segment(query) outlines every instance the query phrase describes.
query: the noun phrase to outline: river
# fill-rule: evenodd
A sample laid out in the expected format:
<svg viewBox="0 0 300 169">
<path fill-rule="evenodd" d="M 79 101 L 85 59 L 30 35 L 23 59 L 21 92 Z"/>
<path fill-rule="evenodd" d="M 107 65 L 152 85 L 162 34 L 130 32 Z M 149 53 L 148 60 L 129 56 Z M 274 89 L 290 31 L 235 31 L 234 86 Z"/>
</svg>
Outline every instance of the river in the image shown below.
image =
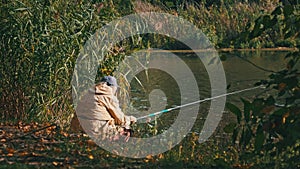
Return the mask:
<svg viewBox="0 0 300 169">
<path fill-rule="evenodd" d="M 146 59 L 139 60 L 141 64 L 145 63 L 143 70 L 136 74 L 135 78 L 132 79 L 130 85 L 131 86 L 130 99 L 131 105 L 137 110 L 133 114 L 138 117 L 165 109 L 175 107 L 187 103 L 197 101 L 193 99 L 203 99 L 211 97 L 211 90 L 210 77 L 205 66 L 196 54 L 188 53 L 158 53 L 142 56 Z M 286 63 L 284 58 L 288 52 L 282 51 L 238 51 L 236 52 L 219 52 L 218 55 L 225 60 L 221 62 L 223 67 L 226 79 L 226 84 L 222 84 L 228 87 L 227 93 L 253 87 L 255 83 L 260 80 L 267 79 L 271 73 L 261 69 L 265 69 L 275 71 L 285 69 Z M 201 103 L 191 106 L 190 111 L 198 110 L 198 114 L 196 122 L 192 130 L 196 132 L 200 131 L 202 127 L 210 108 L 211 101 Z M 240 98 L 250 99 L 264 91 L 264 89 L 257 89 L 232 95 L 226 97 L 226 101 L 242 106 Z M 159 125 L 159 129 L 168 129 L 174 122 L 179 112 L 177 109 L 173 111 L 167 112 L 160 116 Z M 233 115 L 223 110 L 222 115 L 222 119 L 219 126 L 226 124 L 231 120 L 235 120 Z M 198 89 L 192 86 L 191 79 L 196 79 Z M 181 93 L 181 85 L 186 90 L 184 94 Z M 150 60 L 153 65 L 160 65 L 158 66 L 147 66 Z M 178 64 L 184 64 L 183 68 Z M 199 97 L 193 97 L 199 93 Z M 186 71 L 187 67 L 191 72 Z M 171 73 L 175 73 L 176 77 Z M 190 78 L 191 74 L 194 78 Z M 268 93 L 263 94 L 268 96 Z M 249 62 L 245 61 L 244 59 L 248 60 Z"/>
</svg>

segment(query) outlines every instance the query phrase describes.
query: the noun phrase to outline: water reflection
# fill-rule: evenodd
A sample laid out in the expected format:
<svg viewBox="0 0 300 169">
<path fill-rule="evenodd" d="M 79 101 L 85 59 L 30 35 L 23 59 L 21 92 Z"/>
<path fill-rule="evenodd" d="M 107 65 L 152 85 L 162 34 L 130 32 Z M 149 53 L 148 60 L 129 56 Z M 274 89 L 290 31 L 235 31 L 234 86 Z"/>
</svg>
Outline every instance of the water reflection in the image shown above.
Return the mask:
<svg viewBox="0 0 300 169">
<path fill-rule="evenodd" d="M 136 75 L 138 81 L 134 79 L 131 82 L 131 103 L 137 110 L 152 113 L 164 109 L 180 105 L 182 102 L 178 85 L 174 79 L 169 74 L 157 69 L 148 69 L 147 72 L 142 71 Z M 228 53 L 226 52 L 218 54 L 226 57 L 226 60 L 222 62 L 226 75 L 227 84 L 231 86 L 230 87 L 227 92 L 235 91 L 251 87 L 258 81 L 267 78 L 270 73 L 262 70 L 246 62 L 238 57 L 242 57 L 248 60 L 254 64 L 265 69 L 276 71 L 283 69 L 285 66 L 284 58 L 287 52 L 276 52 L 264 51 L 258 52 L 232 52 Z M 190 68 L 196 79 L 199 90 L 200 91 L 189 91 L 191 96 L 194 92 L 199 92 L 201 99 L 210 97 L 211 89 L 209 81 L 209 77 L 205 68 L 200 59 L 194 54 L 177 54 L 186 64 Z M 155 57 L 155 62 L 162 64 L 170 69 L 180 72 L 179 68 L 175 66 L 177 61 L 171 57 L 166 57 L 166 55 L 160 55 L 158 52 L 156 55 L 150 57 Z M 239 105 L 241 97 L 250 99 L 263 90 L 258 89 L 253 91 L 238 94 L 238 95 L 227 96 L 227 101 L 232 102 Z M 200 105 L 197 124 L 196 126 L 197 130 L 200 130 L 207 115 L 210 102 L 205 102 Z M 160 128 L 168 128 L 174 121 L 179 111 L 173 111 L 169 113 L 163 114 L 160 119 L 163 119 L 163 124 L 162 122 Z M 185 81 L 185 77 L 181 76 L 183 83 L 189 85 L 189 81 Z M 156 104 L 156 109 L 151 109 L 151 105 Z M 156 99 L 149 100 L 149 98 L 155 98 Z M 226 118 L 226 113 L 223 118 Z M 140 85 L 141 82 L 143 86 Z"/>
</svg>

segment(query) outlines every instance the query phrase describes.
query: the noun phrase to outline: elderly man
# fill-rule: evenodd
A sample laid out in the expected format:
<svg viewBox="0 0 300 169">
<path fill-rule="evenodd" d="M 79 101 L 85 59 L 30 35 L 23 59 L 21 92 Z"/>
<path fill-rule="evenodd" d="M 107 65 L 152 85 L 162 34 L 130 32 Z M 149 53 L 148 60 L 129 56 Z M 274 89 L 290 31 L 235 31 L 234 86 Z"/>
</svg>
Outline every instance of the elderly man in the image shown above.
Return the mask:
<svg viewBox="0 0 300 169">
<path fill-rule="evenodd" d="M 125 141 L 128 141 L 131 133 L 130 130 L 130 124 L 136 122 L 136 118 L 132 116 L 126 116 L 121 110 L 119 106 L 119 102 L 116 96 L 116 93 L 118 86 L 116 79 L 112 76 L 104 76 L 99 83 L 92 87 L 80 100 L 77 106 L 76 111 L 79 121 L 82 127 L 86 133 L 92 137 L 97 138 L 114 140 L 119 138 L 119 135 L 125 135 Z"/>
</svg>

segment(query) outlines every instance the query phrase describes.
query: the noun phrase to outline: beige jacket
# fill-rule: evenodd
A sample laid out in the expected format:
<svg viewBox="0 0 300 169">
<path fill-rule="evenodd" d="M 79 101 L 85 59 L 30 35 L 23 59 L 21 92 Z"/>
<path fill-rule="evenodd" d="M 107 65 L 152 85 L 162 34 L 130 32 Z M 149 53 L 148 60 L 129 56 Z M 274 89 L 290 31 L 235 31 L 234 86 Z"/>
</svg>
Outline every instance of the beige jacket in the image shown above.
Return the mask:
<svg viewBox="0 0 300 169">
<path fill-rule="evenodd" d="M 76 111 L 77 115 L 79 119 L 83 119 L 91 121 L 112 121 L 115 123 L 114 124 L 129 128 L 131 121 L 136 121 L 135 117 L 131 116 L 126 116 L 120 109 L 118 100 L 114 93 L 113 89 L 105 83 L 99 83 L 89 90 L 80 100 L 77 106 Z"/>
</svg>

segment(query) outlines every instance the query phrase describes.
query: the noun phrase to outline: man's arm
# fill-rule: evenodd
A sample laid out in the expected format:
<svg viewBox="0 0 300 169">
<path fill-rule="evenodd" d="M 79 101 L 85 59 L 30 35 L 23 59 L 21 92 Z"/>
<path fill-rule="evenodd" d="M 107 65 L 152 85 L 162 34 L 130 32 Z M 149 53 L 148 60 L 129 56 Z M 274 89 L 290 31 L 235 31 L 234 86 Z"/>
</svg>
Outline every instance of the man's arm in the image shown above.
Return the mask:
<svg viewBox="0 0 300 169">
<path fill-rule="evenodd" d="M 110 114 L 114 119 L 116 124 L 118 125 L 122 125 L 126 128 L 129 128 L 131 123 L 134 122 L 136 122 L 136 118 L 132 116 L 126 116 L 122 111 L 120 108 L 119 103 L 116 97 L 110 99 L 107 107 Z"/>
</svg>

